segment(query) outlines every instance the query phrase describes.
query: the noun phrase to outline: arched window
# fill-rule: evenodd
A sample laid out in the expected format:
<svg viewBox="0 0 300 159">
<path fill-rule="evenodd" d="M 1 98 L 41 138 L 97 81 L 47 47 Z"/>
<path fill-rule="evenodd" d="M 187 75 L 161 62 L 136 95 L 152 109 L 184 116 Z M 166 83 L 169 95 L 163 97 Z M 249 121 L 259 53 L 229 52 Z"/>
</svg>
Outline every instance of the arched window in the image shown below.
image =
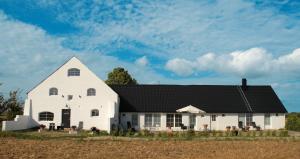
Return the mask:
<svg viewBox="0 0 300 159">
<path fill-rule="evenodd" d="M 95 96 L 96 94 L 96 90 L 93 88 L 89 88 L 87 91 L 87 96 Z"/>
<path fill-rule="evenodd" d="M 58 89 L 54 87 L 52 88 L 50 88 L 49 91 L 49 96 L 54 95 L 58 95 Z"/>
<path fill-rule="evenodd" d="M 95 109 L 91 110 L 91 116 L 99 116 L 99 110 L 98 109 Z"/>
<path fill-rule="evenodd" d="M 50 112 L 40 112 L 39 115 L 39 121 L 53 121 L 54 115 L 54 113 Z"/>
<path fill-rule="evenodd" d="M 68 70 L 68 76 L 80 76 L 80 70 L 76 68 L 72 68 Z"/>
</svg>

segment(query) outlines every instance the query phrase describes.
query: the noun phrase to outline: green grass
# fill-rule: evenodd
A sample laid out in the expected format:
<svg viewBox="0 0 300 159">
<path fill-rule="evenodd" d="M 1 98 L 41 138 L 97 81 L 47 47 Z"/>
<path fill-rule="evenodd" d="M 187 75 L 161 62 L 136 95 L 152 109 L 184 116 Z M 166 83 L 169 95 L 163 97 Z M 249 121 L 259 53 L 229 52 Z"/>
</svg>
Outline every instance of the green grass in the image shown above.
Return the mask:
<svg viewBox="0 0 300 159">
<path fill-rule="evenodd" d="M 116 140 L 121 139 L 128 139 L 128 140 L 132 139 L 153 140 L 259 140 L 264 139 L 262 140 L 273 139 L 292 139 L 296 137 L 288 137 L 288 131 L 284 130 L 272 131 L 252 131 L 244 132 L 240 131 L 237 137 L 231 132 L 218 131 L 206 132 L 196 132 L 192 131 L 178 132 L 174 132 L 170 133 L 162 131 L 163 132 L 150 132 L 146 130 L 141 131 L 133 133 L 134 132 L 120 132 L 117 134 L 108 135 L 106 132 L 101 132 L 97 135 L 93 135 L 90 131 L 80 131 L 76 134 L 70 134 L 65 131 L 49 131 L 45 130 L 39 133 L 37 130 L 26 130 L 22 131 L 10 131 L 0 132 L 0 138 L 9 137 L 20 139 L 31 139 L 42 140 L 61 139 L 65 140 L 66 139 L 77 139 L 81 140 L 88 139 L 112 139 Z"/>
</svg>

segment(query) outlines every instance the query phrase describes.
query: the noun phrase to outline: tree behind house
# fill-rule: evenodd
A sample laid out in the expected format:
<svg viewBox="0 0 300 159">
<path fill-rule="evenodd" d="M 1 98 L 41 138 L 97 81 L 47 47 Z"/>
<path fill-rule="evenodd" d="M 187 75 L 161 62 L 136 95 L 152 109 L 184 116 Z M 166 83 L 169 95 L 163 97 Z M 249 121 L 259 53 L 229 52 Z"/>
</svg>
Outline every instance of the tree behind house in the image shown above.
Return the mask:
<svg viewBox="0 0 300 159">
<path fill-rule="evenodd" d="M 23 104 L 18 97 L 18 91 L 11 91 L 10 94 L 9 98 L 4 102 L 4 104 L 7 110 L 6 111 L 6 115 L 8 120 L 10 120 L 14 119 L 16 115 L 20 115 L 23 114 L 23 110 L 22 106 Z"/>
<path fill-rule="evenodd" d="M 123 68 L 119 67 L 115 68 L 114 67 L 113 71 L 108 74 L 108 78 L 105 82 L 107 83 L 105 84 L 112 85 L 134 85 L 138 84 L 136 80 L 133 78 L 131 76 L 128 72 L 128 71 Z"/>
</svg>

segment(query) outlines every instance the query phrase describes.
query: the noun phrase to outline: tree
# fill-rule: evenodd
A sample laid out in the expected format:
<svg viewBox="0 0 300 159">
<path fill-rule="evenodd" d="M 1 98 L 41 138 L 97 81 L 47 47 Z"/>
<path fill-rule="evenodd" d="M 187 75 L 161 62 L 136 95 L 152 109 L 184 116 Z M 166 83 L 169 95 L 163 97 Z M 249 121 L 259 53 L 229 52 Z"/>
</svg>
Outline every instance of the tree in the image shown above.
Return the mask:
<svg viewBox="0 0 300 159">
<path fill-rule="evenodd" d="M 300 131 L 300 113 L 290 113 L 287 115 L 286 122 L 286 129 L 290 130 L 299 131 Z"/>
<path fill-rule="evenodd" d="M 16 115 L 19 115 L 23 113 L 23 111 L 22 104 L 23 104 L 18 97 L 18 90 L 14 91 L 11 91 L 10 94 L 9 98 L 4 102 L 5 108 L 6 106 L 6 111 L 7 119 L 10 120 L 14 119 Z"/>
<path fill-rule="evenodd" d="M 138 84 L 136 80 L 133 78 L 131 76 L 128 72 L 128 71 L 123 68 L 119 67 L 115 68 L 114 67 L 113 71 L 108 74 L 108 78 L 105 82 L 109 85 L 134 85 Z"/>
<path fill-rule="evenodd" d="M 4 97 L 1 93 L 0 91 L 0 115 L 4 112 L 6 111 L 6 106 Z M 2 85 L 0 82 L 0 87 Z"/>
</svg>

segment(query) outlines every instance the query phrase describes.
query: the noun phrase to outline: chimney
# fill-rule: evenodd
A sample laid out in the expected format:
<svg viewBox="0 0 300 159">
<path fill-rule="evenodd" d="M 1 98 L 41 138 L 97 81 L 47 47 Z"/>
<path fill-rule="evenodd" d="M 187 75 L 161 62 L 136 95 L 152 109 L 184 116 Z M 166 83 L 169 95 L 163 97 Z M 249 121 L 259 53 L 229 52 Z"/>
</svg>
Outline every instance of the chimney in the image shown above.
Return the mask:
<svg viewBox="0 0 300 159">
<path fill-rule="evenodd" d="M 247 89 L 247 80 L 248 79 L 244 78 L 242 80 L 242 89 L 245 90 Z"/>
</svg>

